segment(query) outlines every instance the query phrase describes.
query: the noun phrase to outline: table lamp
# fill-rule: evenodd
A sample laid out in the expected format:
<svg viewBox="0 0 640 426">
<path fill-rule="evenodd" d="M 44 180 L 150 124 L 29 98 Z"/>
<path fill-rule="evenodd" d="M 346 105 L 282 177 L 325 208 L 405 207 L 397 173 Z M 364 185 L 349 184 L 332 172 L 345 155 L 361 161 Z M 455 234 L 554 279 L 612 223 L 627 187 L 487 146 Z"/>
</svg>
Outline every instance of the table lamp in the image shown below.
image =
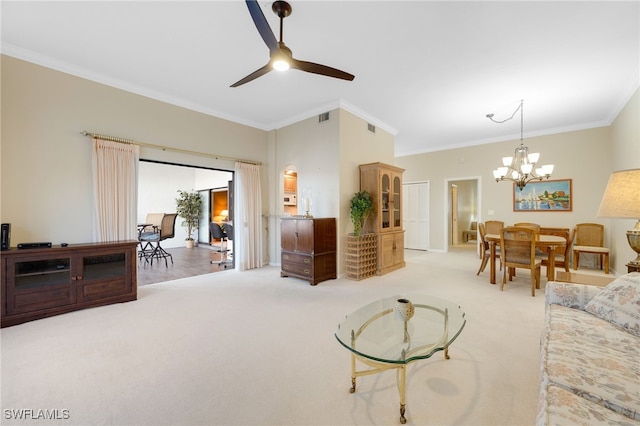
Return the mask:
<svg viewBox="0 0 640 426">
<path fill-rule="evenodd" d="M 220 212 L 220 216 L 222 216 L 224 221 L 227 221 L 228 219 L 229 211 L 225 209 Z"/>
<path fill-rule="evenodd" d="M 627 231 L 627 239 L 630 246 L 637 254 L 637 258 L 629 263 L 636 265 L 640 265 L 640 169 L 633 169 L 619 171 L 612 173 L 610 177 L 601 202 L 597 215 L 598 217 L 619 218 L 629 218 L 638 219 L 634 228 Z"/>
</svg>

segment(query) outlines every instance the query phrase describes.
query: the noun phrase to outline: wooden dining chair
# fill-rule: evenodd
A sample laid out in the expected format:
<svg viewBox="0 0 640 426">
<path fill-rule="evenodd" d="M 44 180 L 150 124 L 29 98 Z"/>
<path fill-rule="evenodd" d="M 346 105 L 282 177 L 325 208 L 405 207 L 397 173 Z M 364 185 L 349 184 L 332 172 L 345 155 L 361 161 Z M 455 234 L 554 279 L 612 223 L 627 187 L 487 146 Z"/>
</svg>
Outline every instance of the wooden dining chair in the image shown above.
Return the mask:
<svg viewBox="0 0 640 426">
<path fill-rule="evenodd" d="M 527 222 L 521 222 L 513 224 L 516 227 L 525 227 L 534 229 L 540 232 L 541 227 L 539 224 Z"/>
<path fill-rule="evenodd" d="M 604 262 L 604 270 L 605 274 L 609 274 L 609 248 L 604 247 L 603 243 L 604 237 L 604 226 L 596 223 L 581 223 L 576 225 L 575 230 L 575 245 L 573 249 L 574 270 L 578 270 L 579 266 L 580 253 L 588 253 L 597 255 L 601 269 Z"/>
<path fill-rule="evenodd" d="M 529 269 L 531 273 L 531 295 L 535 297 L 535 290 L 540 288 L 540 274 L 542 259 L 536 256 L 535 248 L 537 232 L 533 229 L 524 227 L 506 227 L 501 230 L 500 234 L 501 254 L 503 268 L 503 274 L 500 289 L 502 291 L 506 283 L 508 273 L 510 282 L 515 274 L 515 268 Z"/>
<path fill-rule="evenodd" d="M 566 239 L 566 245 L 563 247 L 556 248 L 554 253 L 555 259 L 555 266 L 564 268 L 566 272 L 569 272 L 572 245 L 575 233 L 575 228 L 570 229 L 568 228 L 540 228 L 540 234 L 560 236 Z M 542 258 L 542 265 L 548 268 L 548 258 Z"/>
<path fill-rule="evenodd" d="M 485 238 L 486 233 L 485 230 L 485 224 L 479 222 L 478 226 L 478 230 L 480 237 L 480 246 L 481 262 L 480 266 L 476 275 L 478 275 L 485 270 L 487 264 L 490 259 L 490 249 L 489 242 Z M 499 247 L 496 247 L 496 255 L 500 257 L 500 251 Z M 500 269 L 502 269 L 502 261 L 500 264 Z"/>
<path fill-rule="evenodd" d="M 504 223 L 505 222 L 501 221 L 491 220 L 493 221 L 486 221 L 485 224 L 485 230 L 486 234 L 493 234 L 498 235 L 500 234 L 500 230 L 504 227 Z"/>
</svg>

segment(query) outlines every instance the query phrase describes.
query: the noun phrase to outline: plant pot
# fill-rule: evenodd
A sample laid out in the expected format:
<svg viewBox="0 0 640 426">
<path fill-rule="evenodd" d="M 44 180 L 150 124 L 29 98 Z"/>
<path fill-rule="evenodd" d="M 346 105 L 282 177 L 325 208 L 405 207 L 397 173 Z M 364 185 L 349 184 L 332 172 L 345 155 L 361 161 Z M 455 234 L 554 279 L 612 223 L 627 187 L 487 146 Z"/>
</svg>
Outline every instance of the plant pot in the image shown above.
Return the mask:
<svg viewBox="0 0 640 426">
<path fill-rule="evenodd" d="M 195 243 L 194 240 L 186 240 L 185 242 L 186 248 L 194 248 Z"/>
</svg>

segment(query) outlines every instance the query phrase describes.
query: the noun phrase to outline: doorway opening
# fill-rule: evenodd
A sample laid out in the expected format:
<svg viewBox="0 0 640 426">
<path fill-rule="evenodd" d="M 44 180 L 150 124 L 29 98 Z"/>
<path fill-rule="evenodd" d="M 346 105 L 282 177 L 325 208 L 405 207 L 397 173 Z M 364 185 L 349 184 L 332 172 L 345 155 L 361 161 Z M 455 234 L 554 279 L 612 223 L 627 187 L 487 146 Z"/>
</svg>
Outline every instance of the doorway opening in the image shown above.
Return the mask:
<svg viewBox="0 0 640 426">
<path fill-rule="evenodd" d="M 225 189 L 227 193 L 229 220 L 233 218 L 233 182 L 234 172 L 230 171 L 189 165 L 140 159 L 138 178 L 138 223 L 144 223 L 148 213 L 170 213 L 176 211 L 176 200 L 179 190 L 200 193 L 203 201 L 200 219 L 195 240 L 201 243 L 209 244 L 211 240 L 209 230 L 209 224 L 218 212 L 213 209 L 213 199 L 211 195 L 213 190 Z M 183 247 L 186 236 L 186 228 L 181 226 L 182 218 L 177 218 L 174 238 L 163 241 L 163 246 L 169 247 Z"/>
<path fill-rule="evenodd" d="M 446 252 L 452 248 L 462 248 L 477 249 L 478 243 L 476 233 L 472 231 L 477 227 L 477 223 L 480 215 L 480 177 L 469 177 L 465 178 L 445 179 L 445 186 L 446 196 L 447 202 L 445 208 L 445 223 L 447 223 L 447 232 L 445 235 L 445 243 L 444 245 Z"/>
</svg>

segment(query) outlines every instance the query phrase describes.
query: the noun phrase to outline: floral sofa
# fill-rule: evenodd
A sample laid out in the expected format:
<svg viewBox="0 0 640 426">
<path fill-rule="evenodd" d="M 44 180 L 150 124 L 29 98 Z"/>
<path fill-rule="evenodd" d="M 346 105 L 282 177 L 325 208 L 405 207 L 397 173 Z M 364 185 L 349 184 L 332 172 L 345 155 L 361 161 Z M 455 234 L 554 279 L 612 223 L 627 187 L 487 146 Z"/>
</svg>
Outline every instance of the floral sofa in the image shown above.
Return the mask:
<svg viewBox="0 0 640 426">
<path fill-rule="evenodd" d="M 541 344 L 540 391 L 536 423 L 540 425 L 640 425 L 640 273 L 634 272 L 618 278 L 605 287 L 555 282 L 547 282 L 545 321 Z"/>
</svg>

